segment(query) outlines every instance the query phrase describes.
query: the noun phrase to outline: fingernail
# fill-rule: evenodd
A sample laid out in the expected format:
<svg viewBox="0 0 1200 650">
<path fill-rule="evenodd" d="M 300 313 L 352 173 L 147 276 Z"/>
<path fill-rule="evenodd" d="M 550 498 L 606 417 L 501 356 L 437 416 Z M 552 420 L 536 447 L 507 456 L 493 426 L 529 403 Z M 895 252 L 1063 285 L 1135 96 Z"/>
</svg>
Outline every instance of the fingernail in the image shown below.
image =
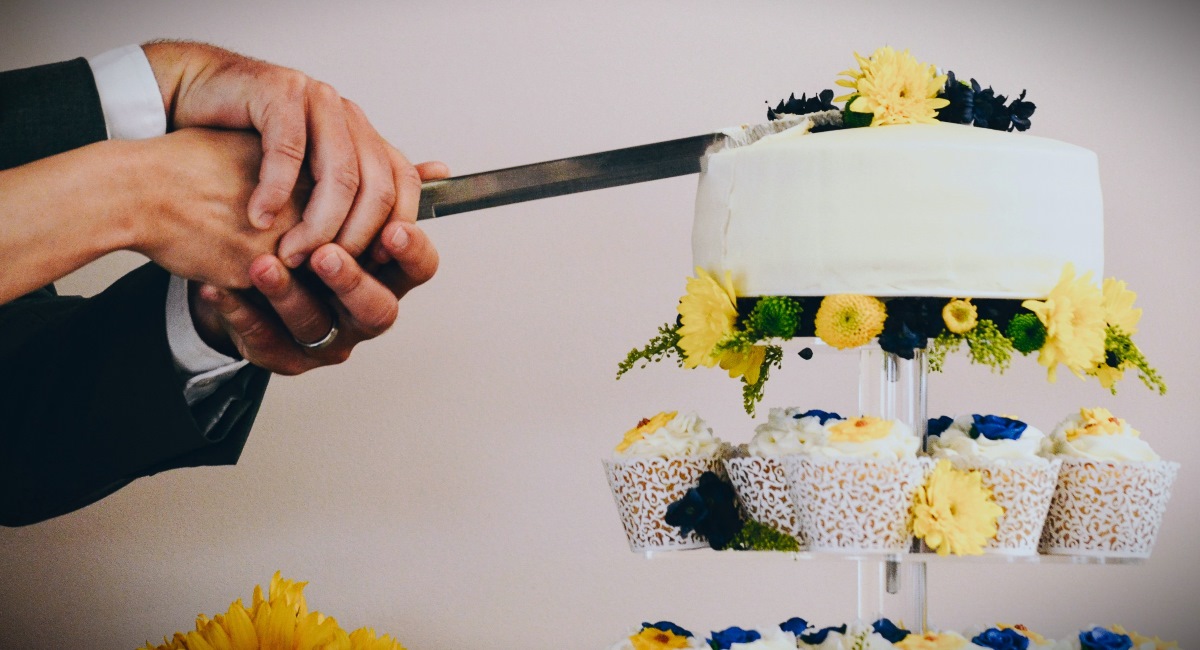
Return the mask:
<svg viewBox="0 0 1200 650">
<path fill-rule="evenodd" d="M 407 244 L 409 239 L 409 235 L 403 226 L 397 226 L 394 231 L 391 237 L 391 241 L 392 247 L 396 250 L 403 250 Z"/>
<path fill-rule="evenodd" d="M 342 261 L 337 253 L 329 253 L 316 263 L 324 275 L 335 275 L 342 267 Z"/>
<path fill-rule="evenodd" d="M 277 216 L 273 213 L 264 211 L 259 213 L 256 222 L 257 227 L 264 229 L 270 228 Z"/>
<path fill-rule="evenodd" d="M 263 282 L 272 285 L 276 284 L 280 281 L 281 277 L 280 269 L 273 263 L 272 263 L 258 273 L 259 279 Z"/>
<path fill-rule="evenodd" d="M 290 268 L 297 268 L 303 264 L 306 258 L 305 254 L 301 253 L 297 253 L 287 258 L 285 264 Z"/>
</svg>

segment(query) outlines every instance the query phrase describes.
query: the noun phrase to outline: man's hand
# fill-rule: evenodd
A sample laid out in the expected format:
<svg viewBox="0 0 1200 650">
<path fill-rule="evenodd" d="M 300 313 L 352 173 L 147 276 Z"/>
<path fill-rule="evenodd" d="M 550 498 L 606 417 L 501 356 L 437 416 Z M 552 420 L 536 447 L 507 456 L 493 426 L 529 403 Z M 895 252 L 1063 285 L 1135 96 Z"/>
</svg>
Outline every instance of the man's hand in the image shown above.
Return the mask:
<svg viewBox="0 0 1200 650">
<path fill-rule="evenodd" d="M 212 46 L 197 43 L 155 42 L 143 46 L 161 90 L 170 129 L 199 126 L 257 130 L 262 136 L 263 157 L 258 186 L 249 200 L 250 219 L 259 228 L 268 228 L 287 203 L 306 158 L 316 184 L 301 221 L 281 239 L 278 256 L 290 268 L 298 268 L 319 245 L 333 241 L 357 258 L 387 221 L 414 221 L 419 200 L 420 178 L 412 164 L 378 134 L 355 104 L 340 97 L 331 86 L 291 69 L 252 59 Z"/>
<path fill-rule="evenodd" d="M 252 363 L 279 374 L 296 375 L 318 367 L 344 362 L 358 343 L 380 335 L 394 323 L 398 313 L 398 302 L 407 292 L 429 280 L 437 269 L 438 256 L 431 242 L 418 227 L 405 221 L 388 224 L 382 232 L 381 243 L 395 261 L 379 269 L 376 276 L 369 275 L 349 253 L 336 244 L 325 244 L 314 252 L 310 266 L 332 293 L 331 297 L 319 296 L 303 284 L 275 256 L 263 255 L 250 267 L 253 283 L 269 304 L 269 310 L 240 294 L 208 285 L 200 286 L 198 299 L 193 301 L 193 317 L 203 338 L 220 351 L 224 346 L 221 339 L 232 344 L 237 353 Z M 308 349 L 297 341 L 315 342 L 324 338 L 335 325 L 338 333 L 327 347 Z"/>
</svg>

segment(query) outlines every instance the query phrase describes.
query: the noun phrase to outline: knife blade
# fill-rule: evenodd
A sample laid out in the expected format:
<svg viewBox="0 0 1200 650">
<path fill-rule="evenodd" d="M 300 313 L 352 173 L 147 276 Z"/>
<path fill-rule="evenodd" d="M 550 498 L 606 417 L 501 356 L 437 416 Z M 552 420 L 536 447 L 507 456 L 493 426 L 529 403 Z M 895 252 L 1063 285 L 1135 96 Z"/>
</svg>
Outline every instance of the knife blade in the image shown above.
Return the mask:
<svg viewBox="0 0 1200 650">
<path fill-rule="evenodd" d="M 756 142 L 762 138 L 809 122 L 813 124 L 840 124 L 840 110 L 798 116 L 791 116 L 766 123 L 678 139 L 431 181 L 422 184 L 420 204 L 417 219 L 421 220 L 514 203 L 685 175 L 701 172 L 706 157 L 715 152 Z"/>
</svg>

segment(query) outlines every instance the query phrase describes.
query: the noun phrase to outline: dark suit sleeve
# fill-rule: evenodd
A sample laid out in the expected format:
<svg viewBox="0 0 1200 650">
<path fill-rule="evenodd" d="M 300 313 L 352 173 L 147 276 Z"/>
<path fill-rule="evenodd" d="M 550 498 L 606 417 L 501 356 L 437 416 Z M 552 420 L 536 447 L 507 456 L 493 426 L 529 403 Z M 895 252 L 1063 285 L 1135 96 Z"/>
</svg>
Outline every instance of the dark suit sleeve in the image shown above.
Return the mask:
<svg viewBox="0 0 1200 650">
<path fill-rule="evenodd" d="M 169 274 L 153 264 L 146 264 L 93 298 L 59 297 L 51 286 L 0 307 L 0 525 L 24 525 L 69 512 L 98 500 L 139 477 L 174 468 L 236 463 L 261 402 L 269 374 L 259 368 L 245 367 L 214 394 L 190 408 L 183 396 L 184 379 L 177 373 L 166 336 L 165 301 Z M 0 73 L 0 168 L 10 167 L 106 139 L 103 114 L 90 68 L 84 58 L 46 66 Z"/>
</svg>

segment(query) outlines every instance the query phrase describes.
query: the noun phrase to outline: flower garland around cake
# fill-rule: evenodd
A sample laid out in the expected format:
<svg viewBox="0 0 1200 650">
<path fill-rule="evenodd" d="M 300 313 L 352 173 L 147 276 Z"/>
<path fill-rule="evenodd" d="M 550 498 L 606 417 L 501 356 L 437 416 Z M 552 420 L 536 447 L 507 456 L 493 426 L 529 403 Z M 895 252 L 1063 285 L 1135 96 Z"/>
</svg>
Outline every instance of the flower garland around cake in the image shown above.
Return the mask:
<svg viewBox="0 0 1200 650">
<path fill-rule="evenodd" d="M 869 296 L 845 294 L 816 297 L 769 296 L 754 298 L 738 297 L 730 272 L 721 278 L 698 267 L 679 302 L 676 322 L 664 324 L 645 347 L 632 349 L 618 366 L 618 379 L 634 367 L 673 358 L 683 368 L 718 366 L 743 383 L 744 410 L 753 416 L 771 370 L 782 366 L 783 354 L 779 341 L 814 336 L 836 349 L 850 349 L 876 342 L 883 350 L 911 360 L 916 349 L 926 350 L 931 370 L 940 371 L 948 354 L 965 346 L 971 361 L 1001 373 L 1009 367 L 1014 351 L 1028 356 L 1036 351 L 1038 362 L 1047 368 L 1049 382 L 1055 382 L 1060 363 L 1080 378 L 1094 377 L 1115 395 L 1117 383 L 1127 370 L 1136 370 L 1143 384 L 1162 395 L 1166 393 L 1166 384 L 1132 340 L 1143 310 L 1132 307 L 1137 295 L 1123 282 L 1110 278 L 1098 287 L 1088 273 L 1079 277 L 1068 263 L 1057 284 L 1043 300 L 1023 300 L 900 297 L 881 299 Z M 812 352 L 806 348 L 799 355 L 810 359 Z"/>
<path fill-rule="evenodd" d="M 234 601 L 225 614 L 218 614 L 211 618 L 201 613 L 196 620 L 196 630 L 185 633 L 177 631 L 171 639 L 164 638 L 163 645 L 153 646 L 148 641 L 142 650 L 257 650 L 261 648 L 292 648 L 298 650 L 403 650 L 403 646 L 388 635 L 378 636 L 371 628 L 361 628 L 351 632 L 344 631 L 335 619 L 316 611 L 309 611 L 303 592 L 306 583 L 284 579 L 278 570 L 272 578 L 265 599 L 261 586 L 255 586 L 250 607 L 246 607 L 240 598 Z"/>
<path fill-rule="evenodd" d="M 1143 310 L 1131 307 L 1136 295 L 1116 279 L 1106 279 L 1101 287 L 1094 286 L 1089 273 L 1076 278 L 1073 266 L 1067 265 L 1057 286 L 1043 300 L 974 300 L 970 298 L 880 298 L 848 294 L 819 297 L 770 296 L 755 298 L 739 297 L 729 272 L 722 277 L 701 268 L 688 281 L 675 322 L 662 325 L 646 347 L 632 350 L 618 367 L 618 378 L 636 365 L 675 357 L 683 368 L 718 366 L 743 382 L 744 409 L 753 416 L 771 369 L 781 366 L 783 355 L 777 341 L 813 335 L 837 349 L 857 348 L 877 340 L 882 349 L 911 360 L 914 349 L 928 349 L 931 370 L 940 370 L 948 353 L 967 346 L 971 361 L 1003 373 L 1016 350 L 1024 355 L 1037 352 L 1053 383 L 1059 363 L 1079 377 L 1094 376 L 1111 392 L 1127 370 L 1136 369 L 1144 384 L 1163 395 L 1167 387 L 1132 340 Z M 789 98 L 767 112 L 771 121 L 787 115 L 814 115 L 809 132 L 900 124 L 947 122 L 1005 131 L 1027 131 L 1036 105 L 1025 100 L 1025 90 L 1012 100 L 973 79 L 961 82 L 952 70 L 942 75 L 935 66 L 920 62 L 908 52 L 883 46 L 868 57 L 854 54 L 860 68 L 843 71 L 836 83 L 852 91 L 835 99 L 833 89 Z M 812 357 L 807 347 L 800 356 Z"/>
</svg>

